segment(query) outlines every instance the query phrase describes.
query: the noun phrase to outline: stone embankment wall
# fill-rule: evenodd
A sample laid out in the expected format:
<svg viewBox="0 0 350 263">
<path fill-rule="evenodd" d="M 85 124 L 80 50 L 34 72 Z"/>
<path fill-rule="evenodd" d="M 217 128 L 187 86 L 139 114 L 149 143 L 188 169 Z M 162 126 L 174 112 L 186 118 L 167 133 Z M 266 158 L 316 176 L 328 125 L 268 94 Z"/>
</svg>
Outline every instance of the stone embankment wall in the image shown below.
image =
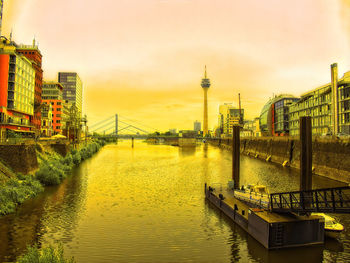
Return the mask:
<svg viewBox="0 0 350 263">
<path fill-rule="evenodd" d="M 40 141 L 40 145 L 44 146 L 47 149 L 51 149 L 62 156 L 65 157 L 70 150 L 70 146 L 67 140 L 58 140 L 53 142 L 51 141 Z"/>
<path fill-rule="evenodd" d="M 34 171 L 38 168 L 37 154 L 36 150 L 42 151 L 48 149 L 50 149 L 56 152 L 62 156 L 65 156 L 69 151 L 69 146 L 68 142 L 40 142 L 40 144 L 34 144 L 36 143 L 28 144 L 18 144 L 4 145 L 0 145 L 0 159 L 9 167 L 15 172 L 18 173 L 27 174 Z"/>
<path fill-rule="evenodd" d="M 312 146 L 313 152 L 313 170 L 315 174 L 323 176 L 340 181 L 350 183 L 350 139 L 345 139 L 343 140 L 335 138 L 314 138 Z M 265 138 L 241 138 L 241 153 L 260 159 L 299 169 L 300 167 L 300 143 L 299 139 L 287 137 L 269 137 Z M 211 139 L 209 143 L 229 149 L 232 149 L 232 139 Z"/>
<path fill-rule="evenodd" d="M 0 157 L 5 164 L 7 165 L 15 172 L 27 174 L 38 168 L 38 164 L 35 145 L 31 144 L 32 145 L 0 145 Z"/>
</svg>

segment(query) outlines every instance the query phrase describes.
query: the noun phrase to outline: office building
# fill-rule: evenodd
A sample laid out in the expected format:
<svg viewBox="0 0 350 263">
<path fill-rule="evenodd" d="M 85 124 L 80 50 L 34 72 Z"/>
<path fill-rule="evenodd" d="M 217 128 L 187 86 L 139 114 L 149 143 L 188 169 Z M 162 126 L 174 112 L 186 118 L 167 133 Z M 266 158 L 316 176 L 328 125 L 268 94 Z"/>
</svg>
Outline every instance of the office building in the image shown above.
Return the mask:
<svg viewBox="0 0 350 263">
<path fill-rule="evenodd" d="M 302 95 L 299 101 L 291 105 L 289 110 L 290 126 L 290 135 L 299 136 L 299 118 L 303 116 L 312 116 L 312 134 L 317 136 L 322 135 L 329 135 L 331 134 L 336 135 L 340 133 L 350 134 L 350 71 L 345 73 L 341 79 L 338 79 L 338 75 L 337 64 L 335 63 L 331 65 L 331 82 L 303 94 Z"/>
<path fill-rule="evenodd" d="M 24 56 L 16 52 L 16 45 L 5 40 L 0 43 L 0 139 L 2 140 L 8 137 L 12 133 L 16 133 L 22 136 L 34 136 L 32 129 L 32 125 L 30 121 L 33 117 L 34 113 L 34 101 L 35 79 L 35 70 L 33 69 L 32 62 Z"/>
<path fill-rule="evenodd" d="M 295 102 L 300 100 L 292 95 L 284 94 L 280 94 L 282 95 L 275 96 L 268 101 L 264 106 L 261 112 L 260 117 L 260 129 L 262 136 L 285 136 L 289 134 L 289 107 Z"/>
<path fill-rule="evenodd" d="M 219 106 L 219 108 L 218 125 L 220 130 L 221 137 L 225 137 L 232 136 L 232 133 L 233 125 L 241 125 L 241 121 L 244 119 L 244 109 L 239 109 L 234 107 L 232 103 L 225 103 Z"/>
<path fill-rule="evenodd" d="M 63 88 L 63 100 L 67 101 L 71 105 L 69 106 L 75 105 L 78 111 L 78 115 L 77 117 L 81 118 L 82 116 L 82 99 L 83 87 L 82 82 L 78 74 L 74 72 L 59 72 L 58 75 L 58 82 L 62 84 Z"/>
<path fill-rule="evenodd" d="M 34 114 L 30 121 L 33 124 L 36 135 L 39 136 L 41 128 L 41 109 L 42 97 L 41 99 L 42 93 L 43 76 L 42 63 L 42 55 L 39 49 L 34 40 L 32 45 L 21 45 L 17 46 L 16 52 L 23 55 L 31 61 L 33 69 L 35 70 L 35 80 L 34 103 Z"/>
<path fill-rule="evenodd" d="M 241 136 L 244 137 L 260 137 L 261 135 L 259 122 L 260 118 L 258 117 L 257 117 L 252 120 L 248 120 L 244 121 L 243 129 L 241 131 Z"/>
<path fill-rule="evenodd" d="M 197 121 L 195 121 L 194 124 L 194 131 L 199 132 L 201 131 L 201 122 Z"/>
</svg>

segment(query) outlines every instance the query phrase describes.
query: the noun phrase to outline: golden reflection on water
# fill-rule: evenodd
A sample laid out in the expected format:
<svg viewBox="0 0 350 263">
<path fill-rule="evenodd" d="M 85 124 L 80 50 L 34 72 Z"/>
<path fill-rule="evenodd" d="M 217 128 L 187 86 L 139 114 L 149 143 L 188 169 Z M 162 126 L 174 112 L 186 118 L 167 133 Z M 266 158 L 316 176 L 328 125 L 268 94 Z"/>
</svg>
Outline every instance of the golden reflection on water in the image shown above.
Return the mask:
<svg viewBox="0 0 350 263">
<path fill-rule="evenodd" d="M 269 252 L 204 200 L 204 183 L 220 183 L 225 185 L 231 176 L 231 155 L 228 151 L 206 145 L 193 148 L 182 148 L 163 145 L 148 145 L 135 139 L 135 147 L 131 148 L 131 141 L 122 141 L 117 145 L 113 144 L 105 146 L 98 154 L 85 162 L 73 172 L 75 174 L 58 187 L 50 189 L 38 198 L 26 203 L 17 214 L 0 220 L 0 234 L 0 240 L 8 250 L 0 250 L 0 259 L 12 259 L 23 251 L 26 245 L 39 241 L 43 245 L 58 241 L 63 242 L 67 254 L 75 257 L 78 262 L 248 262 L 278 262 L 286 258 L 295 260 L 297 254 L 302 253 L 302 257 L 309 262 L 321 262 L 324 252 L 329 257 L 336 255 L 334 252 L 318 248 L 309 250 L 293 250 L 293 252 Z M 242 177 L 241 183 L 264 183 L 273 190 L 297 189 L 298 177 L 295 171 L 241 156 Z M 333 183 L 338 184 L 328 180 L 317 178 L 313 181 L 316 186 Z M 26 236 L 20 237 L 25 232 Z"/>
</svg>

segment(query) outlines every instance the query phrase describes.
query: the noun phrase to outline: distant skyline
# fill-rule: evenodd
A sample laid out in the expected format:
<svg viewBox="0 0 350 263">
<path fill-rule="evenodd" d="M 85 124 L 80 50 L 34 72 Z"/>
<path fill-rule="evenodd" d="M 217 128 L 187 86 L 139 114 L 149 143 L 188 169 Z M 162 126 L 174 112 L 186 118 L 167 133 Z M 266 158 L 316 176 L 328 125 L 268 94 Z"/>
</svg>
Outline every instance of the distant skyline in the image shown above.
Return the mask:
<svg viewBox="0 0 350 263">
<path fill-rule="evenodd" d="M 259 115 L 262 107 L 273 94 L 287 93 L 297 96 L 330 81 L 330 64 L 338 62 L 340 78 L 350 67 L 350 0 L 298 0 L 291 2 L 272 0 L 249 0 L 245 1 L 225 0 L 216 1 L 208 0 L 102 0 L 98 1 L 86 0 L 5 0 L 3 18 L 3 35 L 8 36 L 13 28 L 13 39 L 18 43 L 31 44 L 34 36 L 43 55 L 44 80 L 57 80 L 58 71 L 73 71 L 79 73 L 84 85 L 83 111 L 88 115 L 90 125 L 117 113 L 164 131 L 171 128 L 192 129 L 194 120 L 203 121 L 203 91 L 200 85 L 206 64 L 212 85 L 208 93 L 209 129 L 217 126 L 218 105 L 227 102 L 238 104 L 238 93 L 241 93 L 242 106 L 245 110 L 245 117 L 251 119 Z"/>
</svg>

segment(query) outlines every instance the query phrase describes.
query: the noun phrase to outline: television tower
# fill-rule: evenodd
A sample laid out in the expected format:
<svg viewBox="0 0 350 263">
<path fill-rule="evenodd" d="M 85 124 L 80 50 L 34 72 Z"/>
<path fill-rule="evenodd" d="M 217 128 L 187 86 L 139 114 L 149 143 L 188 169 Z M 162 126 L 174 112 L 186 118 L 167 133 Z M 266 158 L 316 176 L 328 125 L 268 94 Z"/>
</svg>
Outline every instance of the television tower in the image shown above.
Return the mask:
<svg viewBox="0 0 350 263">
<path fill-rule="evenodd" d="M 207 93 L 209 88 L 211 84 L 210 85 L 210 81 L 207 77 L 206 65 L 205 68 L 204 78 L 202 79 L 201 86 L 203 88 L 204 94 L 204 112 L 203 129 L 203 137 L 207 136 L 208 132 L 208 110 Z"/>
</svg>

